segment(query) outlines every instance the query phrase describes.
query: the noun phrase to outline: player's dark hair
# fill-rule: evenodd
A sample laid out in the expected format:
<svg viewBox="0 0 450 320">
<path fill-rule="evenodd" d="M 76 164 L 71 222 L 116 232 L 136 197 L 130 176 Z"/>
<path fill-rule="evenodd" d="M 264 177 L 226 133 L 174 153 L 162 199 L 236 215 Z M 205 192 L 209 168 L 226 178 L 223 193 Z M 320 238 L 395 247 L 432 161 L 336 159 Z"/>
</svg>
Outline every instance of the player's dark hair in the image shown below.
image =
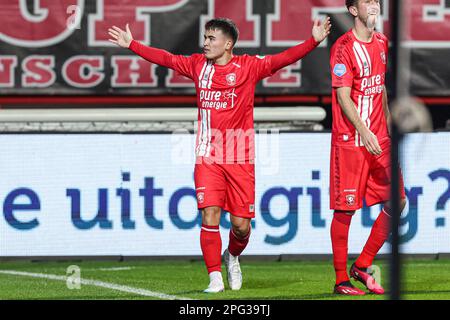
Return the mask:
<svg viewBox="0 0 450 320">
<path fill-rule="evenodd" d="M 357 6 L 358 0 L 347 0 L 345 1 L 346 5 L 347 9 L 348 9 L 352 6 Z"/>
<path fill-rule="evenodd" d="M 227 18 L 218 18 L 208 21 L 205 25 L 205 31 L 212 30 L 217 30 L 215 29 L 221 30 L 224 35 L 228 36 L 232 39 L 233 43 L 233 47 L 235 45 L 238 39 L 239 33 L 238 29 L 233 21 Z"/>
</svg>

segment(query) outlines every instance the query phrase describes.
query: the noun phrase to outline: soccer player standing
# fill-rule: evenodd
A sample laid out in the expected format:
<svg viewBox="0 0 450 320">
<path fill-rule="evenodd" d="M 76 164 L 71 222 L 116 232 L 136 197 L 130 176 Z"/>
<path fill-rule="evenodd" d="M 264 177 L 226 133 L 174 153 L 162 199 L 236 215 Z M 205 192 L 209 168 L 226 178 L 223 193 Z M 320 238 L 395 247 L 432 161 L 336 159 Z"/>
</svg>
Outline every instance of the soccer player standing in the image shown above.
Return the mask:
<svg viewBox="0 0 450 320">
<path fill-rule="evenodd" d="M 194 175 L 198 207 L 202 213 L 202 225 L 200 235 L 200 245 L 210 279 L 209 285 L 205 292 L 213 293 L 223 291 L 224 287 L 221 272 L 221 238 L 219 232 L 221 208 L 229 212 L 232 226 L 229 233 L 229 244 L 223 255 L 227 270 L 228 282 L 231 289 L 239 290 L 243 282 L 238 258 L 247 245 L 250 235 L 251 218 L 255 217 L 254 127 L 253 120 L 254 95 L 256 84 L 264 78 L 272 75 L 278 70 L 295 62 L 309 53 L 323 40 L 329 35 L 331 25 L 328 17 L 323 23 L 315 20 L 312 30 L 312 37 L 303 43 L 278 54 L 267 56 L 234 55 L 233 50 L 238 38 L 238 30 L 233 22 L 228 19 L 220 18 L 211 20 L 205 24 L 203 53 L 189 56 L 175 55 L 163 50 L 144 45 L 134 40 L 127 24 L 126 32 L 115 26 L 109 29 L 110 41 L 124 48 L 128 48 L 148 61 L 174 70 L 194 81 L 197 95 L 198 115 L 198 128 L 196 146 L 196 161 Z"/>
<path fill-rule="evenodd" d="M 378 0 L 346 0 L 347 9 L 354 18 L 354 27 L 338 39 L 331 49 L 330 60 L 332 79 L 332 140 L 330 162 L 330 206 L 334 213 L 330 231 L 331 235 L 334 265 L 336 276 L 335 293 L 349 295 L 362 295 L 366 293 L 351 284 L 347 271 L 348 237 L 350 223 L 354 212 L 362 207 L 364 198 L 368 206 L 383 203 L 383 207 L 376 220 L 362 252 L 350 269 L 350 276 L 363 283 L 371 293 L 383 294 L 384 290 L 375 280 L 368 270 L 375 256 L 389 235 L 390 217 L 390 138 L 388 128 L 390 120 L 385 82 L 387 68 L 388 40 L 383 34 L 375 31 L 375 27 L 380 11 L 380 4 Z M 405 195 L 402 177 L 401 180 L 401 211 L 405 205 Z"/>
</svg>

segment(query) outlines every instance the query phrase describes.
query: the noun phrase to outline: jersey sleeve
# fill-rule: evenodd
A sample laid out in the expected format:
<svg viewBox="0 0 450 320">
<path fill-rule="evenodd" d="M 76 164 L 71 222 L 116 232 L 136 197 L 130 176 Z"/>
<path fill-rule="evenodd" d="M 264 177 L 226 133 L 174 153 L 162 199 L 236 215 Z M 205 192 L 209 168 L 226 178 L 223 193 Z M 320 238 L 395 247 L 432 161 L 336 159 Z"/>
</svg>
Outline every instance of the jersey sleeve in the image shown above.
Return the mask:
<svg viewBox="0 0 450 320">
<path fill-rule="evenodd" d="M 144 45 L 138 41 L 132 40 L 129 49 L 143 58 L 148 61 L 155 64 L 172 69 L 178 72 L 183 75 L 193 79 L 194 68 L 193 65 L 193 58 L 180 55 L 175 55 L 164 50 Z"/>
<path fill-rule="evenodd" d="M 250 56 L 249 58 L 251 62 L 250 67 L 254 76 L 255 82 L 257 82 L 263 79 L 272 75 L 273 75 L 272 68 L 272 56 L 268 55 L 269 56 L 262 56 L 256 55 L 258 56 Z"/>
<path fill-rule="evenodd" d="M 172 58 L 172 65 L 174 70 L 180 74 L 193 80 L 194 78 L 194 68 L 195 56 L 194 56 L 173 55 Z"/>
<path fill-rule="evenodd" d="M 345 45 L 338 43 L 332 48 L 330 55 L 330 63 L 332 83 L 332 87 L 336 88 L 341 87 L 352 87 L 353 83 L 353 66 L 351 58 Z"/>
<path fill-rule="evenodd" d="M 313 37 L 311 37 L 302 43 L 292 47 L 280 53 L 268 56 L 257 56 L 255 57 L 261 61 L 256 61 L 255 69 L 256 82 L 264 78 L 272 75 L 281 69 L 301 59 L 316 48 L 320 44 L 315 41 Z"/>
</svg>

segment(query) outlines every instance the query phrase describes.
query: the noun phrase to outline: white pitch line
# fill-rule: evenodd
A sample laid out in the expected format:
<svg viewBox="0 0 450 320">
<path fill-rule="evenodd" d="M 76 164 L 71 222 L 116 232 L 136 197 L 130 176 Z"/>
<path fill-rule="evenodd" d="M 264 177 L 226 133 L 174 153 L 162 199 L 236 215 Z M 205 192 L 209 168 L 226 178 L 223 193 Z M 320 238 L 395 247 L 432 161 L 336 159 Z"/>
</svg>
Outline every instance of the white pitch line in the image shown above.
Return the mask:
<svg viewBox="0 0 450 320">
<path fill-rule="evenodd" d="M 80 284 L 106 288 L 109 289 L 124 292 L 135 294 L 143 296 L 154 297 L 162 299 L 173 300 L 193 300 L 189 298 L 166 294 L 143 289 L 137 288 L 111 283 L 94 280 L 84 279 L 80 279 Z M 62 276 L 49 274 L 35 273 L 26 272 L 11 270 L 0 270 L 0 274 L 6 274 L 10 275 L 21 276 L 46 279 L 67 282 L 67 276 Z"/>
<path fill-rule="evenodd" d="M 134 269 L 131 267 L 112 267 L 110 268 L 100 268 L 97 270 L 104 271 L 121 271 Z"/>
</svg>

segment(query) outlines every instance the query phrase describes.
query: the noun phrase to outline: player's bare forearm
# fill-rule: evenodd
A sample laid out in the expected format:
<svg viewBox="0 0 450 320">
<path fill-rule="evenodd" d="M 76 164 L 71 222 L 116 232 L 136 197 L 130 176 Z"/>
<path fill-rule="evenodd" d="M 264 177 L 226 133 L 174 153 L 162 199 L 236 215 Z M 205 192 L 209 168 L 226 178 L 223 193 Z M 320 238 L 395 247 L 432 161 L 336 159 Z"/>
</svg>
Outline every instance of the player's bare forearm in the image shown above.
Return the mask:
<svg viewBox="0 0 450 320">
<path fill-rule="evenodd" d="M 339 104 L 344 112 L 344 113 L 347 118 L 352 124 L 360 134 L 362 130 L 367 129 L 366 125 L 364 123 L 358 113 L 355 107 L 355 105 L 350 97 L 350 95 L 347 95 L 346 92 L 345 88 L 339 88 L 338 91 L 338 100 Z"/>
<path fill-rule="evenodd" d="M 345 115 L 355 128 L 360 135 L 364 145 L 371 154 L 379 155 L 382 151 L 380 146 L 376 137 L 370 130 L 362 120 L 352 100 L 350 95 L 351 91 L 351 87 L 341 87 L 337 89 L 337 94 L 338 102 L 343 111 Z"/>
<path fill-rule="evenodd" d="M 391 122 L 391 118 L 390 111 L 388 105 L 388 100 L 387 93 L 385 85 L 383 89 L 382 102 L 383 110 L 384 112 L 387 125 L 389 133 L 390 133 Z"/>
</svg>

